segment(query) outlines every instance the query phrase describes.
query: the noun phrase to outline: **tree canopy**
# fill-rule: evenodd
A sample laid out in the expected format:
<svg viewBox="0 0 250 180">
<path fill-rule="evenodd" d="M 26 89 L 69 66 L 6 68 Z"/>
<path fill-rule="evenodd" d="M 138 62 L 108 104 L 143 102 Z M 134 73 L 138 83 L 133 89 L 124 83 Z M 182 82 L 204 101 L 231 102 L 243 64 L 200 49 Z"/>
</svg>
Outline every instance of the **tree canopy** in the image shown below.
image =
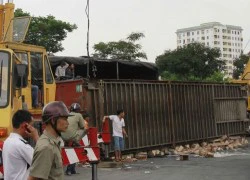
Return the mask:
<svg viewBox="0 0 250 180">
<path fill-rule="evenodd" d="M 240 75 L 244 72 L 245 65 L 247 64 L 249 60 L 249 56 L 244 54 L 243 54 L 241 55 L 240 56 L 240 57 L 235 59 L 233 64 L 235 68 L 233 72 L 233 78 L 235 79 L 239 79 Z"/>
<path fill-rule="evenodd" d="M 210 82 L 213 77 L 217 80 L 214 81 L 219 81 L 223 80 L 223 76 L 224 76 L 222 72 L 224 68 L 225 62 L 219 59 L 220 55 L 220 50 L 216 48 L 211 48 L 203 45 L 199 43 L 192 43 L 182 47 L 180 47 L 172 51 L 170 50 L 165 51 L 162 55 L 159 55 L 156 59 L 156 64 L 159 69 L 159 72 L 164 79 L 173 80 L 179 80 L 190 81 L 195 80 L 204 81 L 209 80 Z"/>
<path fill-rule="evenodd" d="M 142 47 L 140 44 L 136 43 L 136 42 L 145 37 L 143 33 L 136 32 L 138 33 L 132 32 L 126 39 L 126 40 L 113 41 L 105 43 L 106 42 L 100 42 L 94 45 L 93 49 L 95 51 L 93 55 L 95 57 L 107 59 L 107 58 L 123 60 L 127 60 L 134 61 L 140 59 L 147 59 L 147 54 L 141 51 Z"/>
<path fill-rule="evenodd" d="M 72 24 L 55 19 L 55 17 L 51 15 L 46 16 L 48 17 L 32 17 L 29 29 L 26 38 L 24 42 L 30 44 L 42 46 L 44 46 L 49 53 L 55 53 L 61 51 L 65 50 L 64 49 L 62 45 L 62 41 L 67 37 L 67 33 L 77 29 L 77 26 L 74 24 Z M 24 13 L 22 9 L 16 9 L 15 12 L 15 17 L 30 16 L 30 13 L 26 12 L 25 11 Z"/>
</svg>

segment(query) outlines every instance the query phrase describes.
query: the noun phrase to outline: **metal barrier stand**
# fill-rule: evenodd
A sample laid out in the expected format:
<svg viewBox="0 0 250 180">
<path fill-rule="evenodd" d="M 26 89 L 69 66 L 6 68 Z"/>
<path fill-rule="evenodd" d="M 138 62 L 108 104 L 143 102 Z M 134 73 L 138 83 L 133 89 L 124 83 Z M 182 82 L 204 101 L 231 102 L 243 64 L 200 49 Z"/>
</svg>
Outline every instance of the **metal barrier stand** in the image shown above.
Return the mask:
<svg viewBox="0 0 250 180">
<path fill-rule="evenodd" d="M 97 128 L 93 127 L 91 128 L 89 128 L 89 136 L 88 136 L 89 138 L 90 146 L 93 150 L 97 158 L 97 160 L 89 159 L 89 163 L 91 164 L 92 168 L 92 180 L 97 180 L 97 164 L 99 163 L 100 159 L 100 149 L 98 143 L 97 136 L 97 132 L 98 134 Z"/>
</svg>

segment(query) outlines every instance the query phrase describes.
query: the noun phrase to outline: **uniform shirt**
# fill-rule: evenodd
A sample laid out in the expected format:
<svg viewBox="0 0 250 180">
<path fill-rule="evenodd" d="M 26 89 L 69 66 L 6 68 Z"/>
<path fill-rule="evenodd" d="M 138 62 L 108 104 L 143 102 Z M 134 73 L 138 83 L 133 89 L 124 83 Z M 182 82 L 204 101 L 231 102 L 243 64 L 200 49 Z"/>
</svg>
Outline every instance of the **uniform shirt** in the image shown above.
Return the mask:
<svg viewBox="0 0 250 180">
<path fill-rule="evenodd" d="M 125 127 L 125 123 L 123 118 L 120 119 L 117 115 L 111 115 L 110 114 L 109 119 L 112 120 L 113 134 L 113 136 L 123 137 L 122 128 Z"/>
<path fill-rule="evenodd" d="M 67 63 L 66 65 L 62 67 L 61 65 L 56 68 L 55 75 L 58 77 L 65 76 L 65 72 L 68 66 L 69 66 Z"/>
<path fill-rule="evenodd" d="M 70 112 L 70 115 L 74 115 L 67 118 L 69 119 L 67 119 L 69 124 L 67 129 L 66 131 L 61 133 L 63 139 L 67 141 L 68 140 L 74 139 L 78 134 L 78 130 L 84 128 L 84 120 L 81 114 L 79 113 L 74 112 Z"/>
<path fill-rule="evenodd" d="M 19 134 L 15 133 L 10 133 L 10 135 L 4 142 L 3 149 L 3 153 L 4 175 L 4 179 L 7 180 L 20 180 L 27 179 L 29 174 L 29 169 L 28 169 L 31 164 L 34 150 L 33 149 L 27 142 L 27 141 L 22 138 Z"/>
<path fill-rule="evenodd" d="M 30 170 L 30 176 L 42 179 L 57 180 L 63 180 L 64 178 L 63 165 L 61 154 L 60 142 L 60 138 L 55 137 L 50 134 L 45 130 L 38 140 L 36 145 L 32 162 Z"/>
</svg>

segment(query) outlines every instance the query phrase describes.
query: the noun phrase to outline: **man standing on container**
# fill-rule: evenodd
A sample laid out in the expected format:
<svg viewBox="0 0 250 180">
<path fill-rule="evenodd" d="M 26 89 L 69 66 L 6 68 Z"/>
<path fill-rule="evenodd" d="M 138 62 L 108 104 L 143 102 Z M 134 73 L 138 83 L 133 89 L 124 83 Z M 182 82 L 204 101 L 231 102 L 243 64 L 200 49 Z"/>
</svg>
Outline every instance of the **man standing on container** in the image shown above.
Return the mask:
<svg viewBox="0 0 250 180">
<path fill-rule="evenodd" d="M 121 151 L 125 150 L 124 149 L 124 136 L 128 137 L 127 133 L 125 129 L 125 124 L 124 119 L 125 113 L 123 109 L 119 109 L 121 110 L 117 110 L 117 115 L 104 116 L 103 118 L 103 122 L 105 122 L 105 119 L 108 118 L 112 121 L 113 135 L 114 141 L 115 159 L 116 162 L 121 161 L 122 157 Z"/>
<path fill-rule="evenodd" d="M 60 65 L 56 68 L 55 75 L 57 80 L 60 80 L 61 77 L 65 77 L 66 70 L 68 67 L 70 65 L 65 62 L 63 60 Z"/>
</svg>

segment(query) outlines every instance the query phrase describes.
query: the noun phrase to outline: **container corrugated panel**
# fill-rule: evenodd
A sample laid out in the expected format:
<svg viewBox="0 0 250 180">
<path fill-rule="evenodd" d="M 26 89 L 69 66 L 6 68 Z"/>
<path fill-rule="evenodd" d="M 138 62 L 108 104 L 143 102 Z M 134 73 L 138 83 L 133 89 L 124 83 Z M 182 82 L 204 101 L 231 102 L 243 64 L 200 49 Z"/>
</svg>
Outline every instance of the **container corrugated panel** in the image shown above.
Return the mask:
<svg viewBox="0 0 250 180">
<path fill-rule="evenodd" d="M 247 125 L 246 118 L 241 112 L 245 112 L 244 101 L 242 97 L 246 97 L 246 92 L 241 90 L 239 85 L 233 84 L 220 84 L 198 83 L 170 82 L 159 81 L 155 82 L 137 81 L 104 81 L 99 84 L 99 98 L 103 100 L 94 102 L 97 103 L 103 102 L 103 115 L 115 114 L 117 109 L 123 108 L 126 113 L 125 121 L 127 130 L 129 137 L 126 141 L 126 150 L 147 148 L 191 141 L 204 140 L 226 134 L 231 135 L 242 133 Z M 96 105 L 91 108 L 96 112 Z M 100 104 L 98 108 L 102 108 Z M 101 120 L 101 117 L 96 118 Z"/>
</svg>

